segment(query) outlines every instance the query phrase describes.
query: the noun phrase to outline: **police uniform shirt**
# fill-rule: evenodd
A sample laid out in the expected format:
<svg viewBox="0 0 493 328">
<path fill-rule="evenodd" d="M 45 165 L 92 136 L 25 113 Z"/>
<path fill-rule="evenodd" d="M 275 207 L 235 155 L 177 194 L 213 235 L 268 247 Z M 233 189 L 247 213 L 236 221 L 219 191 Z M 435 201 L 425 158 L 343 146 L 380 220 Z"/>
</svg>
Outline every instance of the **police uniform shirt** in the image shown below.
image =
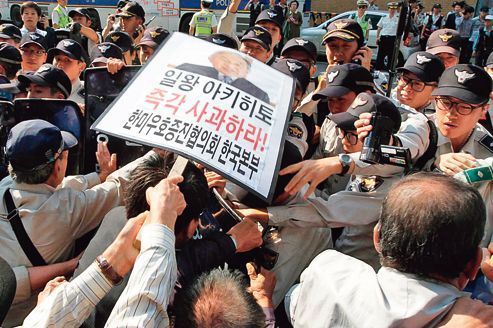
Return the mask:
<svg viewBox="0 0 493 328">
<path fill-rule="evenodd" d="M 214 13 L 206 9 L 204 9 L 193 15 L 189 25 L 195 28 L 194 36 L 204 36 L 212 34 L 212 28 L 218 26 L 217 19 Z M 209 22 L 208 23 L 206 18 L 210 16 L 211 21 Z M 206 19 L 206 21 L 202 23 L 205 25 L 200 24 L 202 20 Z M 200 31 L 203 29 L 208 29 L 208 32 L 204 31 Z"/>
<path fill-rule="evenodd" d="M 391 19 L 388 15 L 381 18 L 377 25 L 377 27 L 381 28 L 380 37 L 385 36 L 396 36 L 398 21 L 399 21 L 399 17 L 396 13 Z"/>
<path fill-rule="evenodd" d="M 84 91 L 84 83 L 78 79 L 77 79 L 75 83 L 72 84 L 72 91 L 68 99 L 73 101 L 77 103 L 78 104 L 85 104 Z"/>
<path fill-rule="evenodd" d="M 21 40 L 20 44 L 22 44 L 31 40 L 29 37 L 29 33 L 31 33 L 28 29 L 23 26 L 20 30 L 21 30 L 22 37 Z M 47 34 L 47 32 L 43 30 L 36 28 L 35 33 L 39 34 L 45 37 Z"/>
<path fill-rule="evenodd" d="M 479 124 L 477 124 L 471 135 L 460 151 L 455 151 L 469 154 L 476 158 L 479 166 L 492 165 L 493 163 L 493 138 L 486 129 Z M 481 242 L 481 247 L 487 247 L 493 236 L 493 204 L 491 194 L 491 185 L 487 182 L 484 182 L 475 184 L 485 200 L 487 212 L 487 219 L 485 227 L 483 240 Z M 438 129 L 437 153 L 433 161 L 434 163 L 441 156 L 439 155 L 454 153 L 450 140 L 442 135 Z M 429 164 L 433 164 L 431 160 Z"/>
<path fill-rule="evenodd" d="M 334 250 L 327 250 L 315 258 L 307 269 L 302 273 L 299 284 L 294 286 L 285 297 L 285 306 L 288 318 L 294 327 L 309 327 L 313 328 L 326 327 L 351 328 L 364 327 L 436 327 L 453 305 L 456 299 L 468 295 L 450 284 L 430 279 L 424 279 L 416 275 L 406 273 L 387 267 L 382 267 L 377 273 L 368 265 L 352 257 L 340 253 Z"/>
</svg>

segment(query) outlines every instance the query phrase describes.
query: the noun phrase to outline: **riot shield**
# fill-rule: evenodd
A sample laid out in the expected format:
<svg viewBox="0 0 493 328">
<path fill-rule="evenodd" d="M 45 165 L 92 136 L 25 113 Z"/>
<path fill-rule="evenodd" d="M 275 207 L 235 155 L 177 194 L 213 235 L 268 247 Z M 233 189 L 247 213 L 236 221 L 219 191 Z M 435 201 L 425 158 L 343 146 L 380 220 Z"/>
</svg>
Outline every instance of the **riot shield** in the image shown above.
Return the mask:
<svg viewBox="0 0 493 328">
<path fill-rule="evenodd" d="M 141 66 L 127 66 L 114 75 L 110 74 L 105 67 L 101 68 L 90 68 L 85 71 L 85 115 L 86 125 L 83 173 L 98 171 L 97 163 L 95 155 L 98 142 L 108 142 L 108 147 L 111 153 L 116 153 L 118 160 L 118 167 L 121 167 L 130 162 L 140 157 L 150 150 L 150 147 L 137 144 L 118 138 L 90 130 L 90 127 L 120 93 L 136 74 Z"/>
<path fill-rule="evenodd" d="M 7 168 L 8 163 L 5 156 L 5 147 L 7 139 L 8 133 L 11 127 L 15 125 L 15 120 L 13 114 L 13 104 L 8 101 L 0 101 L 0 179 L 2 179 L 9 174 Z"/>
<path fill-rule="evenodd" d="M 72 175 L 79 174 L 80 168 L 82 161 L 82 153 L 84 140 L 83 135 L 85 130 L 83 117 L 79 107 L 76 103 L 70 100 L 46 99 L 36 99 L 20 98 L 13 101 L 13 111 L 10 116 L 13 123 L 10 127 L 20 122 L 33 119 L 41 119 L 47 121 L 56 126 L 63 131 L 69 132 L 75 136 L 79 142 L 77 146 L 71 149 L 69 152 L 67 171 L 67 175 Z"/>
</svg>

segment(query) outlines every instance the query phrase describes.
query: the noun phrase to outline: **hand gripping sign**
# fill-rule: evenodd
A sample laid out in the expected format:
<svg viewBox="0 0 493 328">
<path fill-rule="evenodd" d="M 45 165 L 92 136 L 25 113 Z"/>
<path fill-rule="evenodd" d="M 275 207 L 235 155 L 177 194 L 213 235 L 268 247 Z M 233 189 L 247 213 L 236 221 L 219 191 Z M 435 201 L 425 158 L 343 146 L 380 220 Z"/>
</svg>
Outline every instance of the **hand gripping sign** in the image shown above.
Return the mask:
<svg viewBox="0 0 493 328">
<path fill-rule="evenodd" d="M 241 53 L 180 33 L 174 33 L 153 58 L 143 68 L 122 93 L 90 128 L 134 142 L 164 148 L 200 163 L 224 176 L 265 200 L 270 201 L 277 178 L 294 88 L 293 79 Z"/>
</svg>

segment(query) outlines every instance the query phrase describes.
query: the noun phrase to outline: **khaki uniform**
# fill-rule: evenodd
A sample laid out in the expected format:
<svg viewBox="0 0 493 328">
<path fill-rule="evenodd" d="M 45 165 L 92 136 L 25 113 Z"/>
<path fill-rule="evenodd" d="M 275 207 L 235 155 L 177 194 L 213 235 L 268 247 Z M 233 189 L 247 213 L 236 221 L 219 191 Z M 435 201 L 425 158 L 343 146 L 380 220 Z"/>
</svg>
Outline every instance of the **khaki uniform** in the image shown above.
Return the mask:
<svg viewBox="0 0 493 328">
<path fill-rule="evenodd" d="M 123 190 L 131 172 L 143 159 L 138 159 L 108 176 L 105 183 L 101 183 L 96 173 L 85 176 L 69 177 L 56 189 L 46 184 L 34 184 L 16 183 L 9 177 L 4 178 L 0 183 L 0 197 L 2 198 L 7 189 L 10 189 L 14 203 L 18 209 L 23 224 L 27 233 L 45 261 L 50 264 L 66 261 L 74 256 L 73 251 L 75 240 L 97 227 L 106 214 L 113 208 L 123 204 Z M 8 326 L 12 324 L 20 324 L 36 303 L 36 295 L 31 295 L 30 281 L 27 268 L 32 266 L 17 240 L 9 222 L 0 219 L 0 242 L 1 256 L 12 266 L 17 282 L 17 287 L 13 305 L 4 324 Z M 2 218 L 6 218 L 7 210 L 2 200 L 0 204 L 0 211 Z"/>
</svg>

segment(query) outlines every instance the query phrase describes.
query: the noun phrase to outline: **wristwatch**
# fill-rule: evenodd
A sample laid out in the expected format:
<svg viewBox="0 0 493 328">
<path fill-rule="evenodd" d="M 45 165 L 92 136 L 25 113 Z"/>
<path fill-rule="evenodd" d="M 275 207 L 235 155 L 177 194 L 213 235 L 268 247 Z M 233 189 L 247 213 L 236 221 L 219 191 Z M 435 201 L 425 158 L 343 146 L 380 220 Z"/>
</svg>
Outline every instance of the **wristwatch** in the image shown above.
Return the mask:
<svg viewBox="0 0 493 328">
<path fill-rule="evenodd" d="M 110 263 L 101 255 L 96 258 L 96 262 L 99 268 L 105 277 L 113 283 L 113 285 L 117 285 L 120 284 L 123 279 L 118 273 L 116 273 Z"/>
<path fill-rule="evenodd" d="M 342 166 L 342 170 L 340 174 L 338 175 L 345 175 L 348 171 L 353 161 L 352 157 L 347 154 L 338 154 L 339 160 Z"/>
</svg>

